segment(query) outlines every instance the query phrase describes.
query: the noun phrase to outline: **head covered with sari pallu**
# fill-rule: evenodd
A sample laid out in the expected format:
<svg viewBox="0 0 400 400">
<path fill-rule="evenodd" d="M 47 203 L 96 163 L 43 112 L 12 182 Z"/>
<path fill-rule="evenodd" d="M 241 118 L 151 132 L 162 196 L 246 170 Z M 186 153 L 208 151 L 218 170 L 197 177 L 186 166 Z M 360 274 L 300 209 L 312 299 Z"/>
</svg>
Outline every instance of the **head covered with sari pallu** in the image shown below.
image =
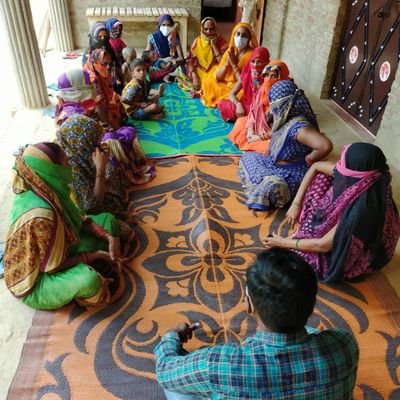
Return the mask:
<svg viewBox="0 0 400 400">
<path fill-rule="evenodd" d="M 90 75 L 88 71 L 80 69 L 74 69 L 66 72 L 59 76 L 58 81 L 58 91 L 57 96 L 59 100 L 56 110 L 57 124 L 61 124 L 70 116 L 75 113 L 80 114 L 84 114 L 94 116 L 94 109 L 96 105 L 94 89 L 90 81 Z"/>
<path fill-rule="evenodd" d="M 96 49 L 102 49 L 107 51 L 110 55 L 115 66 L 119 66 L 120 64 L 118 59 L 110 43 L 110 37 L 106 26 L 104 22 L 96 22 L 92 27 L 89 34 L 89 46 L 86 50 L 82 58 L 82 66 L 85 66 L 89 58 L 92 51 Z M 106 36 L 100 35 L 101 31 L 105 31 Z"/>
<path fill-rule="evenodd" d="M 65 151 L 72 169 L 72 181 L 71 183 L 73 196 L 80 208 L 87 212 L 92 211 L 96 211 L 96 199 L 94 193 L 94 187 L 96 179 L 96 167 L 92 158 L 92 154 L 96 148 L 100 146 L 104 132 L 102 127 L 97 121 L 82 115 L 73 115 L 65 121 L 63 125 L 58 128 L 56 133 L 57 141 Z M 119 169 L 108 161 L 106 171 L 106 191 L 103 202 L 102 211 L 108 211 L 119 217 L 125 214 L 126 192 L 121 180 Z"/>
<path fill-rule="evenodd" d="M 89 72 L 91 80 L 95 77 L 101 77 L 108 80 L 112 82 L 112 77 L 110 69 L 112 65 L 104 65 L 107 58 L 112 56 L 107 50 L 101 49 L 94 49 L 91 53 L 89 57 L 88 61 L 86 65 L 86 68 Z M 109 74 L 106 73 L 108 70 Z"/>
<path fill-rule="evenodd" d="M 227 98 L 231 90 L 237 81 L 236 75 L 230 65 L 228 59 L 229 49 L 233 48 L 237 54 L 237 49 L 234 43 L 234 39 L 237 29 L 244 28 L 248 31 L 250 36 L 246 52 L 242 55 L 237 64 L 239 71 L 241 71 L 249 60 L 254 50 L 258 46 L 258 42 L 255 33 L 249 24 L 240 22 L 233 28 L 230 39 L 228 49 L 223 55 L 216 71 L 220 68 L 225 66 L 228 62 L 229 66 L 225 71 L 222 81 L 217 81 L 215 74 L 209 75 L 202 82 L 202 88 L 203 92 L 202 101 L 205 106 L 210 107 L 216 107 L 219 102 Z"/>
<path fill-rule="evenodd" d="M 122 28 L 123 30 L 123 25 L 121 21 L 114 17 L 113 17 L 106 20 L 105 23 L 106 28 L 110 37 L 110 38 L 115 39 L 119 38 L 121 36 Z"/>
<path fill-rule="evenodd" d="M 151 162 L 148 161 L 142 148 L 138 137 L 134 128 L 132 127 L 124 126 L 115 131 L 110 131 L 105 133 L 102 139 L 102 143 L 106 143 L 110 150 L 110 160 L 113 165 L 117 167 L 121 167 L 129 181 L 135 184 L 142 184 L 148 182 L 155 177 L 155 169 Z"/>
<path fill-rule="evenodd" d="M 353 278 L 362 274 L 381 269 L 390 261 L 393 256 L 400 233 L 400 220 L 397 208 L 392 198 L 391 175 L 383 152 L 375 145 L 368 143 L 353 143 L 343 149 L 341 157 L 334 170 L 333 180 L 329 187 L 318 177 L 308 191 L 303 204 L 303 210 L 299 222 L 300 226 L 297 237 L 322 237 L 337 225 L 334 237 L 332 250 L 329 256 L 322 254 L 306 253 L 302 256 L 315 268 L 320 279 L 325 282 L 339 281 L 345 278 Z M 322 193 L 321 187 L 325 189 L 325 194 L 320 200 L 313 198 L 317 189 Z"/>
<path fill-rule="evenodd" d="M 268 94 L 269 100 L 270 110 L 273 117 L 272 136 L 269 148 L 269 153 L 274 162 L 280 160 L 281 154 L 287 149 L 286 142 L 287 138 L 291 131 L 301 124 L 302 126 L 309 125 L 319 130 L 317 120 L 309 102 L 303 91 L 296 86 L 292 81 L 287 80 L 285 81 L 279 81 L 273 84 Z M 304 160 L 305 155 L 310 152 L 309 147 L 299 143 L 297 151 L 292 155 L 292 159 L 297 158 Z"/>
<path fill-rule="evenodd" d="M 91 49 L 100 48 L 101 48 L 106 45 L 107 40 L 108 42 L 109 36 L 108 31 L 106 26 L 104 22 L 99 21 L 95 23 L 94 24 L 91 29 L 89 35 L 89 42 Z M 101 31 L 105 31 L 107 33 L 107 37 L 104 41 L 100 39 L 99 35 Z"/>
<path fill-rule="evenodd" d="M 314 113 L 309 102 L 302 89 L 299 89 L 295 83 L 289 80 L 284 81 L 280 81 L 273 84 L 268 94 L 270 107 L 271 112 L 273 116 L 273 129 L 274 131 L 279 129 L 288 121 L 292 118 L 300 115 L 307 119 L 310 124 L 318 130 L 318 124 Z"/>
<path fill-rule="evenodd" d="M 268 108 L 265 112 L 269 111 L 269 101 L 268 94 L 273 84 L 279 81 L 286 80 L 291 80 L 289 70 L 286 64 L 281 60 L 271 60 L 268 64 L 264 69 L 262 73 L 263 77 L 263 83 L 262 87 L 260 91 L 260 100 L 263 106 Z M 270 75 L 277 75 L 273 76 Z"/>
<path fill-rule="evenodd" d="M 251 57 L 243 68 L 240 78 L 242 83 L 242 89 L 243 93 L 241 98 L 241 102 L 245 109 L 245 113 L 248 114 L 252 100 L 262 85 L 263 81 L 262 73 L 265 67 L 269 62 L 270 55 L 269 51 L 264 47 L 260 46 L 255 48 L 251 56 Z M 253 60 L 258 59 L 260 63 L 259 65 L 253 65 Z"/>
<path fill-rule="evenodd" d="M 33 287 L 40 272 L 51 272 L 55 270 L 66 256 L 69 247 L 79 241 L 79 233 L 84 216 L 71 200 L 70 193 L 71 172 L 70 168 L 61 164 L 61 159 L 66 161 L 66 157 L 61 148 L 55 143 L 40 143 L 35 145 L 29 145 L 17 155 L 14 170 L 13 190 L 16 195 L 10 217 L 11 225 L 8 232 L 5 252 L 9 253 L 6 259 L 6 270 L 5 277 L 7 286 L 15 296 L 22 297 L 29 293 Z M 37 244 L 34 249 L 29 243 L 32 234 L 37 239 Z M 41 230 L 34 228 L 35 221 L 40 221 Z M 25 235 L 23 228 L 28 231 Z"/>
<path fill-rule="evenodd" d="M 123 107 L 116 92 L 113 90 L 113 80 L 111 72 L 111 66 L 109 62 L 111 56 L 106 50 L 100 49 L 94 49 L 91 53 L 85 67 L 89 72 L 91 81 L 96 92 L 96 103 L 103 104 L 107 111 L 108 122 L 114 130 L 119 128 L 125 116 Z"/>
<path fill-rule="evenodd" d="M 265 141 L 271 137 L 271 128 L 269 124 L 269 103 L 268 94 L 273 84 L 282 80 L 288 80 L 290 79 L 288 67 L 282 60 L 271 60 L 267 66 L 264 69 L 262 74 L 264 78 L 262 85 L 256 94 L 253 98 L 246 123 L 246 130 L 249 129 Z M 251 144 L 247 146 L 254 146 L 254 150 L 262 153 L 266 153 L 267 146 L 263 143 L 255 142 L 255 144 Z M 252 148 L 246 148 L 243 150 L 249 150 Z M 268 76 L 264 75 L 268 72 Z M 270 75 L 276 75 L 276 77 Z"/>
<path fill-rule="evenodd" d="M 240 22 L 236 24 L 232 30 L 228 46 L 228 50 L 232 47 L 236 47 L 234 43 L 234 38 L 236 33 L 239 28 L 246 28 L 248 31 L 250 35 L 248 46 L 254 50 L 258 45 L 257 35 L 256 34 L 250 24 L 244 22 Z"/>
<path fill-rule="evenodd" d="M 202 33 L 194 41 L 191 49 L 190 56 L 191 58 L 196 60 L 196 64 L 197 68 L 206 73 L 210 70 L 213 65 L 218 65 L 218 62 L 211 45 L 210 39 Z M 220 50 L 221 54 L 224 53 L 228 45 L 227 41 L 223 37 L 216 33 L 217 47 Z M 207 21 L 211 21 L 217 30 L 217 23 L 215 19 L 211 17 L 205 17 L 201 22 L 201 29 L 203 29 L 204 25 Z"/>
<path fill-rule="evenodd" d="M 105 23 L 108 33 L 110 37 L 109 41 L 110 45 L 114 51 L 120 65 L 122 65 L 124 61 L 122 55 L 122 50 L 126 47 L 126 43 L 122 40 L 121 36 L 122 36 L 123 25 L 121 21 L 114 17 L 113 17 L 106 20 Z"/>
<path fill-rule="evenodd" d="M 164 14 L 159 17 L 158 24 L 158 30 L 152 33 L 148 36 L 148 40 L 152 46 L 154 51 L 161 57 L 163 58 L 171 56 L 171 47 L 176 45 L 179 40 L 179 36 L 180 35 L 176 34 L 175 43 L 171 43 L 171 38 L 168 37 L 172 34 L 164 36 L 160 29 L 164 21 L 169 21 L 172 28 L 174 25 L 174 21 L 170 14 Z"/>
</svg>

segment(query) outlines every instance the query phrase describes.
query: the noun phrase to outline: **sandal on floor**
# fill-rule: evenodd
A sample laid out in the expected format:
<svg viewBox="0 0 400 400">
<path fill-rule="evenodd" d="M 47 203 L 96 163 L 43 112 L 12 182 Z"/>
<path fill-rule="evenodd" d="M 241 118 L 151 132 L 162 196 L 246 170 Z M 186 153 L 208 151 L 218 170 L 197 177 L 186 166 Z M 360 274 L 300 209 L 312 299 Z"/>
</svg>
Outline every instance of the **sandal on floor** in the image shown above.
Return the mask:
<svg viewBox="0 0 400 400">
<path fill-rule="evenodd" d="M 63 59 L 75 59 L 81 56 L 81 54 L 74 51 L 70 51 L 72 52 L 67 52 L 63 57 Z"/>
</svg>

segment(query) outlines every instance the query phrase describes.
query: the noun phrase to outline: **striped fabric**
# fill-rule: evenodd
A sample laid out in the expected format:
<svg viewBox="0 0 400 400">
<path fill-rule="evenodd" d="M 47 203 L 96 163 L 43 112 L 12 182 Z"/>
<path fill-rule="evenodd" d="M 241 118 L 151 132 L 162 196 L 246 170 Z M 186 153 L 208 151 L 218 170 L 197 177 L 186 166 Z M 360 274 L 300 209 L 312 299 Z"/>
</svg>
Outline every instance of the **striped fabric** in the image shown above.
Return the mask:
<svg viewBox="0 0 400 400">
<path fill-rule="evenodd" d="M 241 344 L 229 343 L 201 349 L 188 354 L 183 352 L 178 335 L 174 333 L 167 333 L 155 349 L 157 373 L 157 379 L 164 389 L 185 394 L 191 394 L 211 399 L 273 399 L 342 400 L 351 399 L 355 383 L 358 360 L 358 347 L 352 335 L 341 329 L 320 331 L 309 327 L 298 334 L 275 333 L 259 331 Z"/>
</svg>

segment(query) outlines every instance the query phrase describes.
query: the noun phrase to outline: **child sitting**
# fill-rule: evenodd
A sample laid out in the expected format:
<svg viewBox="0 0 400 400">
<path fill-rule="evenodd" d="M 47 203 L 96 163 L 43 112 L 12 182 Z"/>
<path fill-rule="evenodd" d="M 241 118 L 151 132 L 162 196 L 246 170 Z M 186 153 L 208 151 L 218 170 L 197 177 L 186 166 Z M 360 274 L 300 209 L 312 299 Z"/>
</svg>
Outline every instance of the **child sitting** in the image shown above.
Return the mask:
<svg viewBox="0 0 400 400">
<path fill-rule="evenodd" d="M 142 55 L 142 59 L 143 59 L 149 72 L 149 76 L 150 82 L 157 82 L 162 80 L 167 83 L 174 81 L 174 77 L 170 73 L 176 68 L 176 64 L 174 60 L 170 58 L 159 58 L 156 52 L 151 50 L 149 51 L 143 51 Z"/>
<path fill-rule="evenodd" d="M 163 116 L 163 106 L 158 103 L 159 99 L 163 94 L 165 85 L 161 84 L 157 92 L 150 89 L 150 85 L 146 80 L 146 69 L 145 62 L 141 59 L 135 59 L 131 65 L 132 75 L 132 80 L 124 87 L 122 94 L 122 102 L 125 108 L 127 115 L 135 119 L 143 120 L 146 119 L 161 119 Z"/>
<path fill-rule="evenodd" d="M 134 48 L 125 47 L 122 51 L 122 56 L 124 60 L 124 62 L 121 67 L 123 77 L 124 81 L 124 86 L 125 86 L 131 81 L 132 77 L 131 65 L 133 61 L 137 58 L 137 54 Z"/>
</svg>

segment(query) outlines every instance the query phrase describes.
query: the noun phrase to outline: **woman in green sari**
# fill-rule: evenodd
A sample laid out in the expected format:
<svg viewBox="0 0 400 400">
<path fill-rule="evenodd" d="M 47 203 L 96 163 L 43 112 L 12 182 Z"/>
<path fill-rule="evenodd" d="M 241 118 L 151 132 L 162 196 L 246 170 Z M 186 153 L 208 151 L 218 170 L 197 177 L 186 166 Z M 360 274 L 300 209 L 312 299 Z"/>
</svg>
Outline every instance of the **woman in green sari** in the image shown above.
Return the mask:
<svg viewBox="0 0 400 400">
<path fill-rule="evenodd" d="M 84 307 L 105 305 L 110 302 L 110 294 L 108 286 L 108 280 L 94 269 L 100 265 L 111 265 L 123 261 L 120 255 L 120 246 L 115 218 L 109 212 L 89 217 L 83 214 L 71 201 L 69 184 L 72 176 L 65 153 L 56 143 L 40 143 L 35 145 L 29 145 L 17 156 L 14 171 L 13 190 L 15 194 L 4 254 L 5 270 L 4 274 L 6 285 L 13 295 L 21 299 L 26 304 L 37 309 L 57 309 L 74 300 Z"/>
</svg>

